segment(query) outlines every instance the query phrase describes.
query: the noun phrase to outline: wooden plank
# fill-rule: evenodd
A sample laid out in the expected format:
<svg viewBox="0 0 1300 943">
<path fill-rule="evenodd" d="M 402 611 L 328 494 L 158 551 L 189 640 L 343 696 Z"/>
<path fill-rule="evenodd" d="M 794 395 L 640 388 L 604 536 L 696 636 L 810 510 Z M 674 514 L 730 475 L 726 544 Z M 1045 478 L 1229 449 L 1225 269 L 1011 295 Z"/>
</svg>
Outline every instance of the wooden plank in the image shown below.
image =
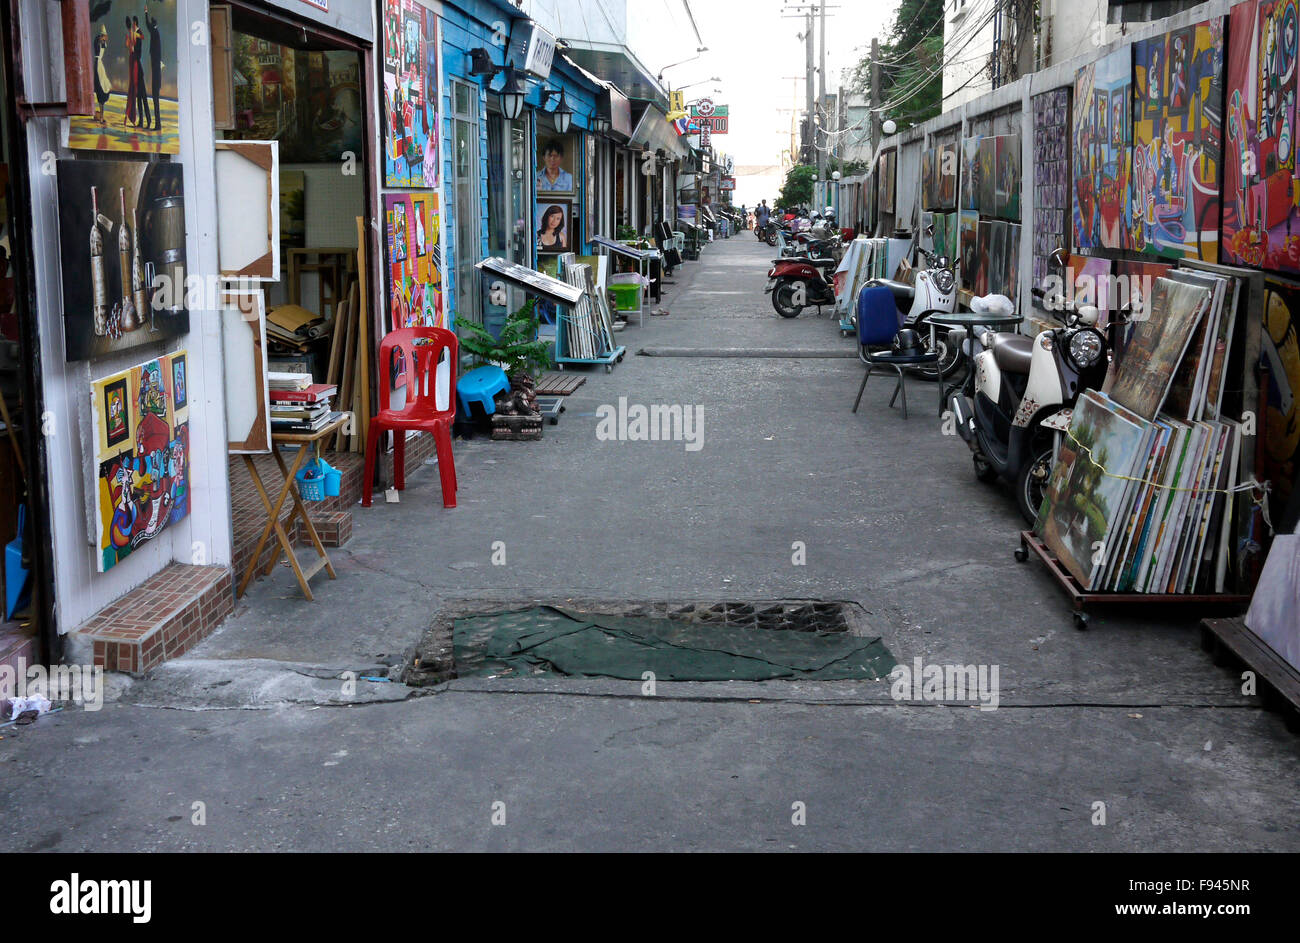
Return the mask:
<svg viewBox="0 0 1300 943">
<path fill-rule="evenodd" d="M 355 431 L 353 451 L 360 451 L 364 446 L 370 422 L 369 369 L 370 362 L 369 335 L 370 308 L 368 301 L 367 268 L 367 242 L 364 218 L 359 216 L 356 220 L 358 239 L 357 258 L 358 262 L 357 275 L 359 293 L 358 324 L 358 358 L 360 369 L 358 385 L 360 392 L 360 402 L 353 427 Z"/>
<path fill-rule="evenodd" d="M 1280 657 L 1273 649 L 1246 626 L 1244 617 L 1237 618 L 1207 619 L 1201 621 L 1202 628 L 1212 634 L 1239 659 L 1266 681 L 1297 710 L 1300 711 L 1300 671 Z"/>
<path fill-rule="evenodd" d="M 573 393 L 586 382 L 586 377 L 547 371 L 537 382 L 536 389 L 537 395 L 565 396 Z"/>
</svg>

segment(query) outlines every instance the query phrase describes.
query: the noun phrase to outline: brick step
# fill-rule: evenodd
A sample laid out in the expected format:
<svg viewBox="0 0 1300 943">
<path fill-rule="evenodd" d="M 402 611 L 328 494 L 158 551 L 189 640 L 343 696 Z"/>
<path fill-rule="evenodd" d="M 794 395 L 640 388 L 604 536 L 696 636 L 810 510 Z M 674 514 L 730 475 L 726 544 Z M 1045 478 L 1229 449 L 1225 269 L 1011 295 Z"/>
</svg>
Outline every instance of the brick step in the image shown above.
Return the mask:
<svg viewBox="0 0 1300 943">
<path fill-rule="evenodd" d="M 94 664 L 112 670 L 142 674 L 164 661 L 184 653 L 212 632 L 233 609 L 234 601 L 232 570 L 223 566 L 191 566 L 173 563 L 98 612 L 76 631 L 93 643 Z"/>
</svg>

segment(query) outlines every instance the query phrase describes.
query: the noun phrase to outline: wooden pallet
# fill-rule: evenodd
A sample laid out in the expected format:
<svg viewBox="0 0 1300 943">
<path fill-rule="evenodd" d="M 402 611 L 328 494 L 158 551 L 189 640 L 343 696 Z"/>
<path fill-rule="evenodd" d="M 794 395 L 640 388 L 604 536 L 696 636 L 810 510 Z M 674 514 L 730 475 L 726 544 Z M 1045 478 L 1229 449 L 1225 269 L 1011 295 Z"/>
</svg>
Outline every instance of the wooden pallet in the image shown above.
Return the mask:
<svg viewBox="0 0 1300 943">
<path fill-rule="evenodd" d="M 1234 594 L 1181 594 L 1092 591 L 1085 589 L 1041 539 L 1032 531 L 1027 530 L 1020 533 L 1020 544 L 1014 553 L 1016 561 L 1027 562 L 1031 550 L 1040 558 L 1061 589 L 1071 601 L 1076 628 L 1087 629 L 1090 615 L 1084 610 L 1100 605 L 1119 605 L 1206 606 L 1245 607 L 1250 601 L 1250 596 Z"/>
<path fill-rule="evenodd" d="M 536 382 L 536 393 L 540 395 L 563 396 L 571 394 L 586 382 L 586 377 L 556 372 L 546 372 Z"/>
<path fill-rule="evenodd" d="M 1246 626 L 1244 617 L 1229 618 L 1205 619 L 1200 623 L 1202 649 L 1211 654 L 1215 664 L 1224 667 L 1237 660 L 1256 673 L 1259 682 L 1257 690 L 1267 708 L 1281 712 L 1289 729 L 1300 734 L 1300 671 L 1281 658 L 1275 651 Z"/>
</svg>

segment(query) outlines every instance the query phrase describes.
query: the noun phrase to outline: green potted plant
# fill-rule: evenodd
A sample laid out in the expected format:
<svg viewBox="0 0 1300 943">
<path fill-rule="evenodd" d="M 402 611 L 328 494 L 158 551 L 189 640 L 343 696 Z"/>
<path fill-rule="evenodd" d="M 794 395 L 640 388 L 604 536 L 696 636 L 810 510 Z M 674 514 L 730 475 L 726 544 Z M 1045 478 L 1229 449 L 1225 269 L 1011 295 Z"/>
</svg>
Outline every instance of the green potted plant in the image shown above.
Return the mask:
<svg viewBox="0 0 1300 943">
<path fill-rule="evenodd" d="M 507 318 L 497 338 L 481 325 L 467 319 L 458 319 L 457 324 L 461 349 L 470 354 L 475 360 L 474 366 L 493 364 L 501 366 L 513 383 L 518 378 L 525 376 L 531 377 L 538 370 L 544 369 L 550 365 L 550 341 L 537 339 L 538 322 L 535 312 L 536 298 L 529 298 L 521 307 Z"/>
<path fill-rule="evenodd" d="M 493 439 L 532 439 L 541 437 L 541 417 L 538 409 L 534 373 L 549 366 L 551 341 L 537 339 L 538 323 L 535 311 L 536 298 L 529 298 L 521 307 L 507 318 L 497 338 L 480 325 L 467 319 L 458 320 L 460 347 L 474 359 L 474 366 L 496 364 L 504 370 L 511 383 L 511 392 L 501 394 L 497 399 L 497 408 L 493 418 Z"/>
</svg>

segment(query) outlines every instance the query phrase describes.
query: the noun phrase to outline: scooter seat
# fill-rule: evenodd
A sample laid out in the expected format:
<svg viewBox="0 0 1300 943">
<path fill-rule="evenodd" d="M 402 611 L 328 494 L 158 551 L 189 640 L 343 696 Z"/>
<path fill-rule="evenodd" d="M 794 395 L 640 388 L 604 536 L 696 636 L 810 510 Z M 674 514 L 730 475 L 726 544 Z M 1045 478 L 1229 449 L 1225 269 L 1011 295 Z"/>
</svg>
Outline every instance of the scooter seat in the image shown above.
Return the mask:
<svg viewBox="0 0 1300 943">
<path fill-rule="evenodd" d="M 913 285 L 889 279 L 879 278 L 881 279 L 873 279 L 870 284 L 889 288 L 896 298 L 909 299 L 914 298 L 915 289 Z"/>
<path fill-rule="evenodd" d="M 1018 333 L 997 333 L 992 335 L 991 346 L 994 362 L 1003 372 L 1027 375 L 1030 369 L 1034 339 Z"/>
</svg>

